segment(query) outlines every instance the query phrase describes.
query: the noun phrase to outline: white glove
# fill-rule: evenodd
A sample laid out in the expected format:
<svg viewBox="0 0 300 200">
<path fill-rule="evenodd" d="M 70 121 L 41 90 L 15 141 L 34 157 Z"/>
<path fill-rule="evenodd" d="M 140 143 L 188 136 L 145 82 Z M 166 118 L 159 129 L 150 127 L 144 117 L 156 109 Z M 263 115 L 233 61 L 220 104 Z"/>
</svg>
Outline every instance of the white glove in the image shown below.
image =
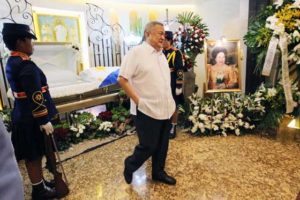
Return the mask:
<svg viewBox="0 0 300 200">
<path fill-rule="evenodd" d="M 175 92 L 177 96 L 181 94 L 182 94 L 182 88 L 176 88 Z"/>
<path fill-rule="evenodd" d="M 9 88 L 7 92 L 7 97 L 12 100 L 14 100 L 15 99 L 12 92 L 11 88 Z"/>
<path fill-rule="evenodd" d="M 40 126 L 41 131 L 44 131 L 46 135 L 52 134 L 54 130 L 54 129 L 51 122 L 49 122 L 45 124 Z"/>
</svg>

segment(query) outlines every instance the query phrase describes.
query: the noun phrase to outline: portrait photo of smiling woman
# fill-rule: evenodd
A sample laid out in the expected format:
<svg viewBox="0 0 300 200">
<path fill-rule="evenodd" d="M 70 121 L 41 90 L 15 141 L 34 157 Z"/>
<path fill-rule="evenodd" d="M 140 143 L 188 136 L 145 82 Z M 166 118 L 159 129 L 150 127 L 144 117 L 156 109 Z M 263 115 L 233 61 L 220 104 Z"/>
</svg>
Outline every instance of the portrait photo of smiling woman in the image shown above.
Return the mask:
<svg viewBox="0 0 300 200">
<path fill-rule="evenodd" d="M 206 82 L 207 88 L 206 92 L 217 92 L 236 91 L 240 91 L 241 85 L 240 87 L 240 82 L 239 45 L 239 41 L 222 41 L 208 40 L 206 47 L 206 72 L 207 78 Z"/>
</svg>

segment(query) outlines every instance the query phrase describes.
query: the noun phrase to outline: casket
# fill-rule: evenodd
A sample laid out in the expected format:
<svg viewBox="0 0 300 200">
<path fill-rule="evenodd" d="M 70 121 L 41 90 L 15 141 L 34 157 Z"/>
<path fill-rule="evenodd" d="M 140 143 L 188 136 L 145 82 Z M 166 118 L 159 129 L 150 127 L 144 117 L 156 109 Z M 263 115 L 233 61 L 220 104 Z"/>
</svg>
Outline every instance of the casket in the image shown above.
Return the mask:
<svg viewBox="0 0 300 200">
<path fill-rule="evenodd" d="M 49 44 L 45 43 L 36 43 L 34 46 L 34 53 L 31 58 L 42 70 L 45 74 L 47 78 L 50 93 L 60 113 L 86 108 L 116 100 L 120 88 L 117 82 L 117 78 L 119 70 L 119 67 L 92 67 L 78 73 L 80 56 L 79 51 L 72 47 L 72 44 L 66 43 L 53 43 Z"/>
</svg>

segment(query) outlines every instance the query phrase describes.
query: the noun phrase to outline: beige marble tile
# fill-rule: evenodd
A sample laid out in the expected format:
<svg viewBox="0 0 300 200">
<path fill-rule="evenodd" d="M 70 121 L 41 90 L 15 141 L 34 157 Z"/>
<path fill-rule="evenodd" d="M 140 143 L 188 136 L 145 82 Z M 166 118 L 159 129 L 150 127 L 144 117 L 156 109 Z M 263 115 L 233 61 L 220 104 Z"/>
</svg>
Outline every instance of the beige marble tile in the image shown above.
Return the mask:
<svg viewBox="0 0 300 200">
<path fill-rule="evenodd" d="M 300 149 L 298 144 L 283 144 L 275 140 L 268 139 L 253 135 L 244 136 L 212 137 L 195 137 L 185 134 L 181 134 L 175 139 L 170 142 L 166 171 L 177 179 L 177 186 L 170 186 L 151 181 L 151 164 L 148 160 L 134 175 L 132 185 L 127 185 L 123 178 L 123 161 L 125 157 L 132 153 L 134 146 L 137 142 L 136 136 L 129 136 L 85 154 L 72 159 L 64 163 L 65 170 L 69 180 L 71 192 L 65 200 L 149 200 L 200 200 L 213 199 L 217 200 L 246 199 L 275 199 L 291 200 L 296 199 L 297 194 L 300 190 Z M 30 185 L 22 164 L 20 164 L 25 180 L 26 199 L 30 198 Z"/>
</svg>

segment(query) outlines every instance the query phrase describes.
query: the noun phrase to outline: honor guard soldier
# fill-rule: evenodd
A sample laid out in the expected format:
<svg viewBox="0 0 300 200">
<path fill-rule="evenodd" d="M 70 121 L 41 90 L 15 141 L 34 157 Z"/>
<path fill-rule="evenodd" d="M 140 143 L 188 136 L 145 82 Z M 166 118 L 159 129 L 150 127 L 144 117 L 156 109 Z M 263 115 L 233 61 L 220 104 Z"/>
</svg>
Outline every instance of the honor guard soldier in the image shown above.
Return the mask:
<svg viewBox="0 0 300 200">
<path fill-rule="evenodd" d="M 173 46 L 173 33 L 170 31 L 165 31 L 165 35 L 164 48 L 163 52 L 165 55 L 167 59 L 169 65 L 171 76 L 171 84 L 172 94 L 176 104 L 176 109 L 171 119 L 172 119 L 172 127 L 170 131 L 170 139 L 172 139 L 176 137 L 176 129 L 178 114 L 178 105 L 184 103 L 183 89 L 183 70 L 184 72 L 183 64 L 183 60 L 181 52 Z"/>
<path fill-rule="evenodd" d="M 12 114 L 12 141 L 14 148 L 16 157 L 18 161 L 24 159 L 28 174 L 32 184 L 32 199 L 52 199 L 56 197 L 56 192 L 53 183 L 45 181 L 42 174 L 42 158 L 45 154 L 44 134 L 50 134 L 54 131 L 50 120 L 56 116 L 57 111 L 50 95 L 45 75 L 39 67 L 34 62 L 29 59 L 33 52 L 33 48 L 32 39 L 37 39 L 35 35 L 30 32 L 30 27 L 24 24 L 8 23 L 4 23 L 2 32 L 3 36 L 3 40 L 6 46 L 11 52 L 6 65 L 6 75 L 15 99 Z"/>
</svg>

